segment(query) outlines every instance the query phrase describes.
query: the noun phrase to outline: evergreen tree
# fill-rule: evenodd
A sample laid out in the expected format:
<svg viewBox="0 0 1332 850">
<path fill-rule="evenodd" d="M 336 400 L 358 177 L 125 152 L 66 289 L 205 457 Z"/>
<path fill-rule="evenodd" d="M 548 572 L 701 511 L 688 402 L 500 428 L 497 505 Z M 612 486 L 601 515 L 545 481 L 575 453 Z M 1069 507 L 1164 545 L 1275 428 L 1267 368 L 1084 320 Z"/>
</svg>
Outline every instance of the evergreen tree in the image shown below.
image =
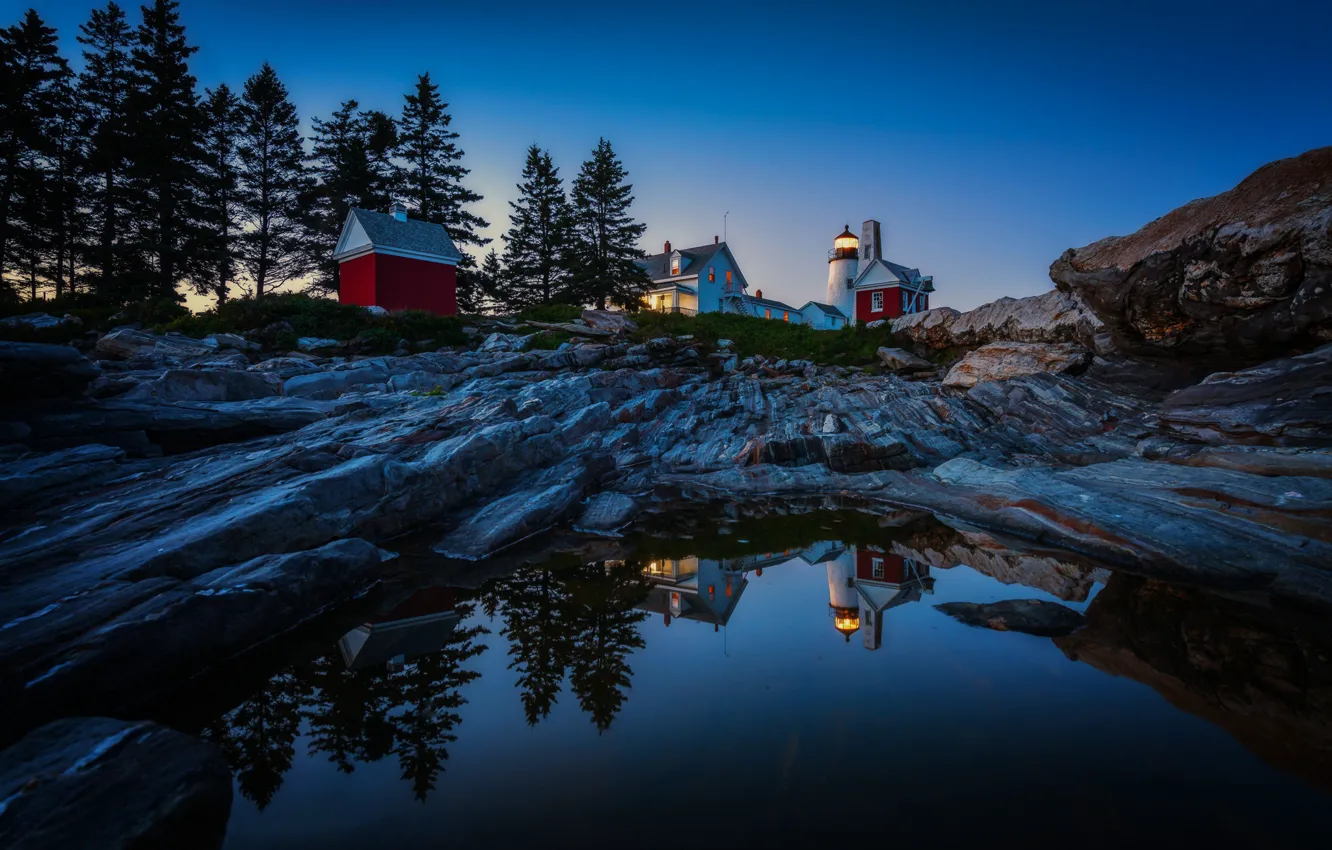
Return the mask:
<svg viewBox="0 0 1332 850">
<path fill-rule="evenodd" d="M 570 300 L 568 258 L 571 242 L 571 219 L 562 181 L 550 155 L 534 144 L 528 150 L 517 200 L 511 202 L 510 229 L 506 235 L 504 287 L 495 296 L 509 308 L 519 308 L 533 304 Z"/>
<path fill-rule="evenodd" d="M 0 282 L 4 281 L 11 267 L 18 266 L 21 279 L 31 287 L 31 297 L 36 297 L 37 280 L 48 229 L 43 193 L 50 143 L 47 131 L 57 109 L 59 85 L 70 74 L 66 61 L 59 55 L 55 29 L 48 27 L 34 10 L 28 10 L 21 22 L 0 31 Z"/>
<path fill-rule="evenodd" d="M 134 218 L 136 248 L 146 262 L 147 276 L 134 284 L 137 296 L 155 299 L 178 299 L 177 284 L 199 270 L 200 262 L 212 253 L 204 249 L 211 235 L 200 222 L 199 183 L 203 113 L 197 98 L 195 78 L 189 73 L 188 59 L 197 49 L 187 43 L 175 0 L 155 0 L 154 5 L 142 7 L 143 16 L 131 54 L 132 88 L 126 104 L 130 125 L 128 205 Z"/>
<path fill-rule="evenodd" d="M 239 205 L 245 228 L 239 237 L 240 259 L 253 286 L 256 297 L 304 274 L 306 253 L 303 249 L 300 203 L 305 180 L 303 165 L 304 155 L 296 110 L 272 66 L 265 62 L 260 71 L 247 80 L 241 106 L 241 128 L 238 147 L 240 188 Z"/>
<path fill-rule="evenodd" d="M 238 146 L 242 125 L 240 101 L 225 83 L 209 91 L 203 106 L 206 122 L 202 145 L 202 221 L 213 233 L 210 255 L 202 264 L 194 283 L 198 293 L 214 295 L 220 303 L 227 299 L 230 284 L 234 281 L 235 275 L 239 214 L 239 177 Z"/>
<path fill-rule="evenodd" d="M 45 124 L 45 159 L 43 215 L 50 238 L 45 265 L 45 276 L 50 282 L 57 298 L 74 291 L 77 277 L 77 261 L 83 250 L 86 222 L 82 197 L 82 170 L 86 149 L 81 130 L 74 76 L 66 66 L 62 75 L 52 85 L 52 112 Z"/>
<path fill-rule="evenodd" d="M 83 57 L 85 67 L 78 80 L 78 97 L 81 107 L 82 136 L 87 140 L 83 192 L 93 236 L 83 261 L 90 267 L 94 288 L 105 297 L 115 297 L 114 290 L 123 274 L 128 277 L 128 253 L 122 231 L 129 222 L 126 193 L 129 140 L 128 102 L 132 81 L 130 54 L 134 38 L 124 11 L 112 1 L 102 10 L 94 9 L 88 22 L 82 25 L 78 41 L 84 45 Z"/>
<path fill-rule="evenodd" d="M 236 777 L 241 794 L 255 803 L 259 810 L 266 808 L 283 783 L 285 774 L 291 769 L 295 755 L 295 741 L 300 732 L 301 708 L 310 699 L 311 691 L 306 671 L 298 665 L 277 673 L 260 689 L 242 703 L 202 730 L 202 737 L 216 745 L 223 754 Z"/>
<path fill-rule="evenodd" d="M 622 563 L 611 565 L 603 562 L 584 565 L 574 570 L 570 583 L 573 601 L 571 621 L 576 627 L 571 656 L 570 685 L 582 708 L 600 731 L 606 731 L 623 705 L 633 672 L 628 663 L 628 655 L 646 645 L 638 626 L 648 615 L 634 608 L 647 596 L 649 588 L 636 568 Z"/>
<path fill-rule="evenodd" d="M 465 304 L 462 298 L 460 289 L 459 306 L 465 312 L 480 312 L 497 308 L 501 303 L 499 294 L 506 285 L 504 279 L 505 273 L 497 252 L 492 247 L 475 276 L 475 285 L 469 293 L 469 300 Z"/>
<path fill-rule="evenodd" d="M 312 286 L 336 292 L 338 284 L 338 266 L 331 258 L 350 207 L 385 211 L 389 203 L 394 172 L 391 157 L 396 145 L 396 127 L 388 116 L 381 112 L 360 112 L 357 100 L 348 100 L 327 120 L 314 119 L 311 150 L 306 172 L 315 180 L 307 186 L 305 206 L 308 237 L 306 244 L 306 266 L 315 272 Z"/>
<path fill-rule="evenodd" d="M 605 309 L 608 302 L 627 307 L 638 304 L 649 283 L 646 273 L 635 261 L 644 255 L 637 245 L 647 226 L 634 221 L 628 212 L 633 200 L 631 185 L 627 183 L 627 172 L 603 137 L 573 183 L 571 204 L 573 209 L 575 236 L 575 287 L 582 299 Z"/>
<path fill-rule="evenodd" d="M 404 163 L 399 173 L 398 191 L 403 201 L 414 208 L 419 219 L 443 225 L 457 246 L 481 247 L 492 241 L 478 233 L 478 229 L 488 227 L 490 223 L 465 209 L 463 205 L 481 201 L 483 196 L 464 187 L 461 180 L 470 172 L 460 164 L 463 154 L 455 142 L 460 135 L 450 129 L 451 117 L 428 73 L 419 76 L 414 92 L 405 95 L 405 103 L 399 122 L 399 156 Z M 480 283 L 474 256 L 465 250 L 457 271 L 459 304 L 465 311 L 477 310 L 480 302 Z"/>
</svg>

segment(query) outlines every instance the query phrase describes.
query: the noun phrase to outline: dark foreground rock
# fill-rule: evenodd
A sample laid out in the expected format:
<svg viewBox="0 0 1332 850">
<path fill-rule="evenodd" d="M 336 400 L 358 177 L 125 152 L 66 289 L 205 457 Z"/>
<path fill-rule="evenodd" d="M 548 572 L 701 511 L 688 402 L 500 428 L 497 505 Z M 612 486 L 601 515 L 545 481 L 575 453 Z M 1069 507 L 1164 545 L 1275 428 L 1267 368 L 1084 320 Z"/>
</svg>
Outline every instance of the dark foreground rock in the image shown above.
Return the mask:
<svg viewBox="0 0 1332 850">
<path fill-rule="evenodd" d="M 6 341 L 0 341 L 0 404 L 11 404 L 19 400 L 39 398 L 79 397 L 91 382 L 101 374 L 99 368 L 76 349 L 70 346 Z"/>
<path fill-rule="evenodd" d="M 1173 393 L 1162 404 L 1160 419 L 1166 429 L 1185 438 L 1208 443 L 1291 446 L 1332 446 L 1332 345 L 1326 345 L 1306 355 L 1277 359 L 1246 370 L 1212 374 L 1200 383 Z"/>
<path fill-rule="evenodd" d="M 137 723 L 101 718 L 72 718 L 53 722 L 33 731 L 0 754 L 0 846 L 17 850 L 105 850 L 155 848 L 166 850 L 221 847 L 232 800 L 232 778 L 226 761 L 214 746 L 152 723 Z"/>
<path fill-rule="evenodd" d="M 1014 631 L 1042 637 L 1060 637 L 1071 633 L 1082 626 L 1084 619 L 1082 614 L 1057 603 L 1039 600 L 1006 600 L 987 604 L 956 602 L 938 604 L 935 608 L 967 625 L 1002 631 Z"/>
<path fill-rule="evenodd" d="M 1108 238 L 1066 253 L 1051 265 L 1050 275 L 1060 289 L 1080 296 L 1106 325 L 1118 349 L 1152 354 L 1166 352 L 1211 360 L 1214 365 L 1254 363 L 1288 353 L 1294 347 L 1319 345 L 1332 337 L 1332 146 L 1263 166 L 1230 191 L 1182 206 L 1128 236 Z"/>
</svg>

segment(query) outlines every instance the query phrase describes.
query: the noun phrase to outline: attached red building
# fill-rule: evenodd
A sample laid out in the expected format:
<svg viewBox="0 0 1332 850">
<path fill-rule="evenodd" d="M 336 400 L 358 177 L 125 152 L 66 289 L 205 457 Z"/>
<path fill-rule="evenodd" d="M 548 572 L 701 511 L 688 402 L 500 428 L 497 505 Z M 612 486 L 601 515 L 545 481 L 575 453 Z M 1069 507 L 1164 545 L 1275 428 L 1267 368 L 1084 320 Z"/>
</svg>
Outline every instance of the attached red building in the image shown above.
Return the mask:
<svg viewBox="0 0 1332 850">
<path fill-rule="evenodd" d="M 341 303 L 382 307 L 389 310 L 419 309 L 443 315 L 457 314 L 457 289 L 456 266 L 463 257 L 442 225 L 409 219 L 404 205 L 394 204 L 387 214 L 356 208 L 350 210 L 333 257 L 339 264 L 339 299 Z"/>
<path fill-rule="evenodd" d="M 921 276 L 919 269 L 910 269 L 880 258 L 875 258 L 865 265 L 858 274 L 853 285 L 855 301 L 854 313 L 856 321 L 866 323 L 882 319 L 893 319 L 908 313 L 922 312 L 929 309 L 929 298 L 934 289 L 931 276 Z"/>
</svg>

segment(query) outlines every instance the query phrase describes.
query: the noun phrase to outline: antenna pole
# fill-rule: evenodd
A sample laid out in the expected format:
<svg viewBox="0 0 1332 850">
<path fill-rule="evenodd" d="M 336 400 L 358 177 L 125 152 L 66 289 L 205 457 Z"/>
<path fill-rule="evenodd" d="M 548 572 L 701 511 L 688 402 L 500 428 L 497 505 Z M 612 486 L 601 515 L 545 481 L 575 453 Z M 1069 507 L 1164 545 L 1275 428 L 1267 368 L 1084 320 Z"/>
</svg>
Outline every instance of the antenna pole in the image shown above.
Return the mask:
<svg viewBox="0 0 1332 850">
<path fill-rule="evenodd" d="M 723 242 L 727 241 L 727 217 L 730 215 L 728 210 L 724 215 Z"/>
</svg>

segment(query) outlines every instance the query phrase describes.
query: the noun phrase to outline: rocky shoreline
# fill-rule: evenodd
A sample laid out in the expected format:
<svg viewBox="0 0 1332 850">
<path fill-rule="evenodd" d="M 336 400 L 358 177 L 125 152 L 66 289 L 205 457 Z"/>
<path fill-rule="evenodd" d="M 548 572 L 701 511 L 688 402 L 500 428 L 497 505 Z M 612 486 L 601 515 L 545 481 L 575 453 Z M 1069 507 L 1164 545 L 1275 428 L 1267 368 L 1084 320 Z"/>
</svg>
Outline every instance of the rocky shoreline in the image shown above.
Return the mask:
<svg viewBox="0 0 1332 850">
<path fill-rule="evenodd" d="M 1332 286 L 1332 148 L 1264 168 L 1219 202 L 1183 208 L 1117 248 L 1101 243 L 1059 258 L 1051 272 L 1060 289 L 1031 299 L 1005 299 L 961 315 L 945 307 L 897 320 L 893 335 L 913 351 L 881 350 L 881 370 L 867 371 L 709 350 L 687 336 L 630 342 L 624 316 L 593 311 L 556 330 L 574 337 L 555 350 L 530 350 L 531 336 L 497 331 L 468 347 L 382 357 L 322 356 L 329 341 L 310 341 L 306 351 L 264 353 L 243 337 L 222 334 L 202 341 L 125 328 L 101 337 L 88 357 L 67 346 L 0 342 L 0 374 L 7 386 L 0 414 L 0 499 L 7 516 L 0 533 L 0 687 L 15 730 L 72 714 L 113 713 L 242 654 L 376 584 L 399 536 L 432 529 L 443 557 L 480 560 L 553 527 L 613 535 L 664 497 L 703 500 L 836 495 L 928 512 L 971 534 L 998 533 L 1082 556 L 1138 576 L 1248 593 L 1323 616 L 1332 611 Z M 1225 372 L 1208 371 L 1227 339 Z"/>
</svg>

